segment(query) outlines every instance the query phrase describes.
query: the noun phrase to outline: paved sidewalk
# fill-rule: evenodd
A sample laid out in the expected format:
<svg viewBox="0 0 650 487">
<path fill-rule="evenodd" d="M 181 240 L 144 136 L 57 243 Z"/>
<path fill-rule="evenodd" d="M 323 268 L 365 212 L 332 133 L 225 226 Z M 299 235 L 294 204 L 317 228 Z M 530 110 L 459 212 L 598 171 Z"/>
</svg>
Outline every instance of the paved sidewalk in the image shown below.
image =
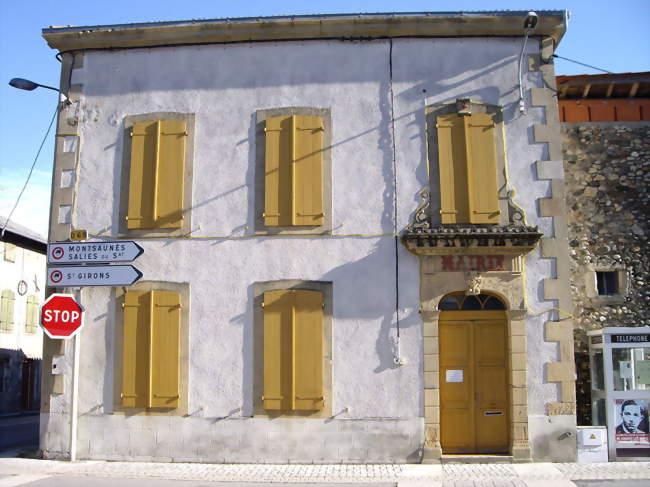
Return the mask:
<svg viewBox="0 0 650 487">
<path fill-rule="evenodd" d="M 11 485 L 22 485 L 32 479 L 60 476 L 182 480 L 210 482 L 334 483 L 384 483 L 397 484 L 401 487 L 432 486 L 487 486 L 534 487 L 550 485 L 554 487 L 574 486 L 573 480 L 603 480 L 646 479 L 650 482 L 650 462 L 581 464 L 571 463 L 557 464 L 543 463 L 521 464 L 456 464 L 434 465 L 395 465 L 391 464 L 369 465 L 292 465 L 165 463 L 82 461 L 74 462 L 17 458 L 0 458 L 0 487 Z"/>
</svg>

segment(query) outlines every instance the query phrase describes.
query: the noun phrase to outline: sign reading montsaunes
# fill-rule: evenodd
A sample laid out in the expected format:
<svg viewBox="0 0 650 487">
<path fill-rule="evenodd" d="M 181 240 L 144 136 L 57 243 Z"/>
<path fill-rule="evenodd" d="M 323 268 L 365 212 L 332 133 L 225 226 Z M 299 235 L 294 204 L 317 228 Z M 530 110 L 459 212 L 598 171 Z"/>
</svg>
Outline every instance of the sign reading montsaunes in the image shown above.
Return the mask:
<svg viewBox="0 0 650 487">
<path fill-rule="evenodd" d="M 54 243 L 48 244 L 47 262 L 51 264 L 105 263 L 116 262 L 128 262 L 136 259 L 145 251 L 138 244 L 132 241 L 111 241 L 107 242 L 85 242 L 63 243 Z"/>
</svg>

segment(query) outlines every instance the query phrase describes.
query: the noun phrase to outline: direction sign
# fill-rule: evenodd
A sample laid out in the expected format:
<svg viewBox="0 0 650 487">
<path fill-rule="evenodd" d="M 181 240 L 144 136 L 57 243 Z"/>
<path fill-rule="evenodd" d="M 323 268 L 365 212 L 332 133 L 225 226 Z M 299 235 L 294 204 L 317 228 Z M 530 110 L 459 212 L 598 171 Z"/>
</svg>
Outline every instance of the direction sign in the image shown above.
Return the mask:
<svg viewBox="0 0 650 487">
<path fill-rule="evenodd" d="M 132 265 L 106 265 L 104 266 L 72 266 L 48 267 L 47 272 L 47 285 L 51 287 L 75 287 L 98 286 L 127 286 L 132 284 L 141 278 L 143 274 Z"/>
<path fill-rule="evenodd" d="M 84 242 L 62 243 L 54 243 L 48 244 L 47 262 L 52 264 L 106 263 L 117 262 L 129 262 L 138 258 L 145 251 L 138 244 L 132 241 L 103 241 L 99 242 Z"/>
<path fill-rule="evenodd" d="M 70 338 L 80 331 L 83 324 L 83 307 L 77 303 L 72 295 L 62 294 L 51 294 L 41 307 L 40 312 L 40 323 L 42 328 L 49 337 L 55 339 L 66 339 Z"/>
</svg>

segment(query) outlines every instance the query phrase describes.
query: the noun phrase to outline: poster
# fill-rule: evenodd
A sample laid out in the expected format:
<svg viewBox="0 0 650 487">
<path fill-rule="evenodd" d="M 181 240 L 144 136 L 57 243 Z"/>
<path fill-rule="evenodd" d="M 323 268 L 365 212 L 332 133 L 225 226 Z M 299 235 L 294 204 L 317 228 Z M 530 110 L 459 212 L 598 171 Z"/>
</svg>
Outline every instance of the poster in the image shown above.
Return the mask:
<svg viewBox="0 0 650 487">
<path fill-rule="evenodd" d="M 615 439 L 617 444 L 625 444 L 646 445 L 650 448 L 650 437 L 648 433 L 648 399 L 616 399 L 615 401 L 617 420 Z"/>
</svg>

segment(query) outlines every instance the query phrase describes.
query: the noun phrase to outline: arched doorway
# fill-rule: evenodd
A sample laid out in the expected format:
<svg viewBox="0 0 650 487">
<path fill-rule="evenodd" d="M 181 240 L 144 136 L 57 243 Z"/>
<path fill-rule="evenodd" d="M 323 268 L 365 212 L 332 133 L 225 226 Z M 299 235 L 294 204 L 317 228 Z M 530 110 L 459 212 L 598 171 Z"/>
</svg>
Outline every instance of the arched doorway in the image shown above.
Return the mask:
<svg viewBox="0 0 650 487">
<path fill-rule="evenodd" d="M 508 328 L 505 304 L 496 296 L 490 294 L 466 295 L 463 291 L 446 294 L 439 302 L 440 398 L 440 439 L 443 453 L 507 453 L 509 449 L 509 433 Z"/>
</svg>

